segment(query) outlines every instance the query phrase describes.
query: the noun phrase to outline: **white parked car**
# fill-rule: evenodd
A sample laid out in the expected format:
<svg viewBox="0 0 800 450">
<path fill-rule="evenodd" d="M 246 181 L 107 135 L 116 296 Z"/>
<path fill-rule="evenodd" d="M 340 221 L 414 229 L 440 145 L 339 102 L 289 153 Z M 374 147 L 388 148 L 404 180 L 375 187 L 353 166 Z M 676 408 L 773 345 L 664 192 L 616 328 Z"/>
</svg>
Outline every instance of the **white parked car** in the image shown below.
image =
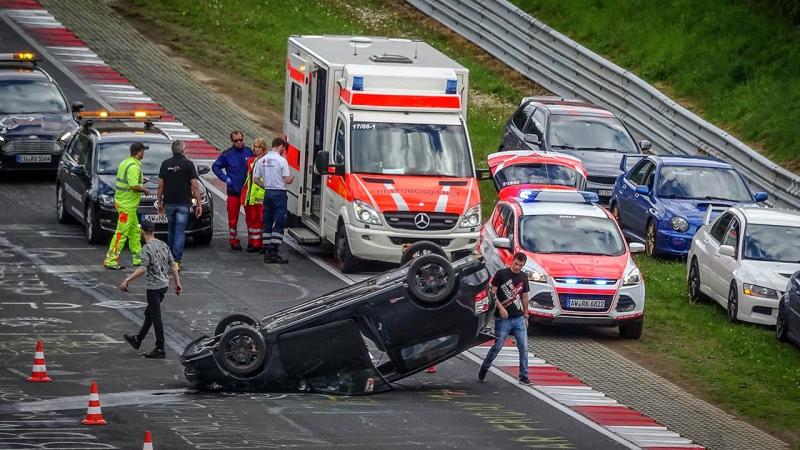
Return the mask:
<svg viewBox="0 0 800 450">
<path fill-rule="evenodd" d="M 693 239 L 687 262 L 688 268 L 687 277 L 689 296 L 695 301 L 706 295 L 727 309 L 728 320 L 733 323 L 739 320 L 767 325 L 775 325 L 778 305 L 791 275 L 800 268 L 800 212 L 780 209 L 749 207 L 731 207 L 711 222 L 709 209 L 703 224 Z"/>
</svg>

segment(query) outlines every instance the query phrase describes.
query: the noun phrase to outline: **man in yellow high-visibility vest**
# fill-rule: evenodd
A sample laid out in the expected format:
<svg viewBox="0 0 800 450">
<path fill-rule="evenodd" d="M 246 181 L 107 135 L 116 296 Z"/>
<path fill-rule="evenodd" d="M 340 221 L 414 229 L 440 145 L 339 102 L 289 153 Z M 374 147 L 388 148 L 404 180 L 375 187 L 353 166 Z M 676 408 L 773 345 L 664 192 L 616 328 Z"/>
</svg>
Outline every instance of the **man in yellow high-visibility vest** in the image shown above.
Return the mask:
<svg viewBox="0 0 800 450">
<path fill-rule="evenodd" d="M 119 257 L 125 245 L 126 241 L 131 252 L 133 265 L 138 267 L 141 263 L 141 237 L 137 211 L 142 194 L 149 195 L 149 191 L 144 186 L 141 168 L 141 161 L 148 146 L 140 142 L 134 142 L 130 147 L 130 156 L 121 162 L 117 170 L 115 190 L 115 206 L 119 215 L 116 229 L 113 236 L 103 265 L 108 269 L 119 270 L 124 268 L 119 262 Z"/>
</svg>

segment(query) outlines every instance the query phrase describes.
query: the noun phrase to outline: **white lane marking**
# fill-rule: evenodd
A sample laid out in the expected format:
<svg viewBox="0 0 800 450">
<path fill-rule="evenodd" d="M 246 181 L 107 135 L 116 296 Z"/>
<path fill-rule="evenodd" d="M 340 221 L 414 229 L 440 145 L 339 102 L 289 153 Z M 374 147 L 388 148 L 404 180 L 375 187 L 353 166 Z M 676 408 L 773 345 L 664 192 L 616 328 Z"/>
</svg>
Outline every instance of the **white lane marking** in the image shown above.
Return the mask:
<svg viewBox="0 0 800 450">
<path fill-rule="evenodd" d="M 101 272 L 105 270 L 101 264 L 85 265 L 51 265 L 40 265 L 39 268 L 45 272 L 50 274 L 63 273 L 78 273 L 97 272 Z"/>
<path fill-rule="evenodd" d="M 103 392 L 101 402 L 102 407 L 150 404 L 155 403 L 166 403 L 186 400 L 185 390 L 141 390 L 137 391 L 104 393 Z M 86 408 L 86 395 L 61 397 L 46 400 L 19 402 L 4 407 L 1 409 L 22 412 L 36 412 L 81 409 Z"/>
</svg>

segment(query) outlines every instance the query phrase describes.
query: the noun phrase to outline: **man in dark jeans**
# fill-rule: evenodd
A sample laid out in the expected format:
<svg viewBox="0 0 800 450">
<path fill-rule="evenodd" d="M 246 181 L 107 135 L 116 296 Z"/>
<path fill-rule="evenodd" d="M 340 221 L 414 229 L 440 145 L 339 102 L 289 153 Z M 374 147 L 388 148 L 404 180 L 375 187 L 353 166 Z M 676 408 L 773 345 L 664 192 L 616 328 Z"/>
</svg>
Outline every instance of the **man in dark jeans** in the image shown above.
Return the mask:
<svg viewBox="0 0 800 450">
<path fill-rule="evenodd" d="M 179 271 L 185 244 L 185 233 L 190 213 L 192 209 L 192 196 L 195 202 L 194 209 L 195 218 L 199 218 L 202 214 L 199 179 L 195 165 L 185 156 L 185 145 L 183 141 L 177 140 L 172 143 L 172 150 L 173 156 L 162 163 L 160 168 L 157 198 L 160 214 L 166 213 L 168 224 L 168 244 Z"/>
<path fill-rule="evenodd" d="M 522 270 L 528 257 L 523 252 L 517 252 L 514 256 L 511 266 L 496 272 L 491 282 L 491 290 L 497 299 L 494 322 L 495 326 L 495 342 L 487 354 L 480 368 L 478 375 L 479 380 L 483 382 L 492 363 L 502 348 L 509 334 L 513 334 L 519 354 L 519 384 L 529 385 L 528 372 L 527 326 L 528 318 L 528 296 L 529 288 L 527 275 Z"/>
<path fill-rule="evenodd" d="M 128 283 L 146 274 L 146 291 L 147 307 L 144 314 L 144 321 L 138 334 L 134 336 L 126 334 L 122 337 L 134 348 L 138 350 L 152 325 L 155 330 L 156 340 L 154 349 L 149 353 L 143 354 L 147 358 L 165 359 L 165 343 L 161 313 L 161 304 L 169 286 L 169 273 L 171 272 L 175 282 L 175 289 L 176 295 L 180 295 L 182 288 L 180 277 L 169 247 L 162 241 L 155 238 L 155 225 L 148 221 L 141 224 L 142 237 L 145 242 L 142 251 L 142 262 L 139 268 L 123 280 L 119 287 L 123 291 L 128 291 Z"/>
</svg>

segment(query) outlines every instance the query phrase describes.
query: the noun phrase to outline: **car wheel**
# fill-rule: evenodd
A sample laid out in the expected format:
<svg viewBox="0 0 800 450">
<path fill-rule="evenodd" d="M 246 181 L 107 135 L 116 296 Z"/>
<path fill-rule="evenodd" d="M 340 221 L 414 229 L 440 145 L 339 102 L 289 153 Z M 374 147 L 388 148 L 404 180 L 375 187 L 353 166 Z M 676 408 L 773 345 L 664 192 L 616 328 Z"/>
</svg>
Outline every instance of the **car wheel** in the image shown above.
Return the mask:
<svg viewBox="0 0 800 450">
<path fill-rule="evenodd" d="M 728 322 L 733 323 L 738 323 L 738 293 L 735 282 L 734 284 L 733 282 L 729 290 L 727 306 L 727 316 Z"/>
<path fill-rule="evenodd" d="M 266 359 L 266 345 L 263 336 L 257 329 L 247 325 L 239 325 L 227 329 L 218 342 L 216 352 L 217 359 L 222 368 L 236 375 L 250 375 L 257 371 L 263 364 Z"/>
<path fill-rule="evenodd" d="M 446 252 L 438 245 L 429 241 L 420 241 L 411 245 L 403 251 L 400 263 L 401 265 L 405 265 L 414 259 L 427 254 L 436 254 L 445 258 L 447 258 Z"/>
<path fill-rule="evenodd" d="M 646 235 L 645 244 L 646 252 L 648 256 L 654 257 L 658 256 L 656 248 L 656 231 L 654 221 L 650 220 L 647 225 L 646 230 Z"/>
<path fill-rule="evenodd" d="M 96 216 L 94 208 L 90 202 L 86 206 L 84 217 L 86 222 L 85 227 L 87 242 L 93 245 L 102 244 L 104 240 L 103 237 L 103 233 L 100 227 L 98 219 Z"/>
<path fill-rule="evenodd" d="M 57 220 L 59 224 L 68 224 L 74 222 L 73 217 L 67 212 L 65 204 L 64 193 L 62 185 L 59 183 L 56 188 L 56 206 Z"/>
<path fill-rule="evenodd" d="M 786 317 L 784 310 L 785 305 L 783 301 L 781 301 L 778 306 L 778 310 L 775 330 L 777 339 L 783 342 L 787 340 L 787 333 L 788 329 Z"/>
<path fill-rule="evenodd" d="M 700 288 L 701 284 L 697 259 L 693 258 L 690 267 L 687 283 L 688 284 L 687 288 L 690 300 L 691 303 L 695 303 L 704 299 L 705 297 Z"/>
<path fill-rule="evenodd" d="M 335 247 L 335 253 L 339 269 L 344 273 L 352 273 L 357 270 L 358 262 L 351 252 L 344 224 L 341 224 L 337 230 Z"/>
<path fill-rule="evenodd" d="M 229 315 L 222 319 L 218 324 L 215 329 L 214 336 L 222 334 L 229 328 L 234 326 L 243 325 L 247 325 L 256 328 L 258 323 L 257 320 L 246 314 L 237 313 Z"/>
<path fill-rule="evenodd" d="M 406 282 L 411 293 L 414 298 L 422 303 L 431 304 L 440 302 L 450 296 L 455 288 L 455 275 L 452 266 L 448 260 L 440 255 L 432 254 L 427 254 L 414 259 L 409 267 L 406 277 Z"/>
<path fill-rule="evenodd" d="M 195 244 L 200 245 L 207 246 L 211 244 L 213 237 L 213 229 L 208 230 L 210 231 L 194 235 L 193 239 Z"/>
<path fill-rule="evenodd" d="M 624 324 L 619 325 L 619 333 L 621 338 L 626 339 L 634 339 L 638 340 L 641 336 L 643 329 L 643 316 L 642 319 L 636 321 L 632 323 Z"/>
</svg>

